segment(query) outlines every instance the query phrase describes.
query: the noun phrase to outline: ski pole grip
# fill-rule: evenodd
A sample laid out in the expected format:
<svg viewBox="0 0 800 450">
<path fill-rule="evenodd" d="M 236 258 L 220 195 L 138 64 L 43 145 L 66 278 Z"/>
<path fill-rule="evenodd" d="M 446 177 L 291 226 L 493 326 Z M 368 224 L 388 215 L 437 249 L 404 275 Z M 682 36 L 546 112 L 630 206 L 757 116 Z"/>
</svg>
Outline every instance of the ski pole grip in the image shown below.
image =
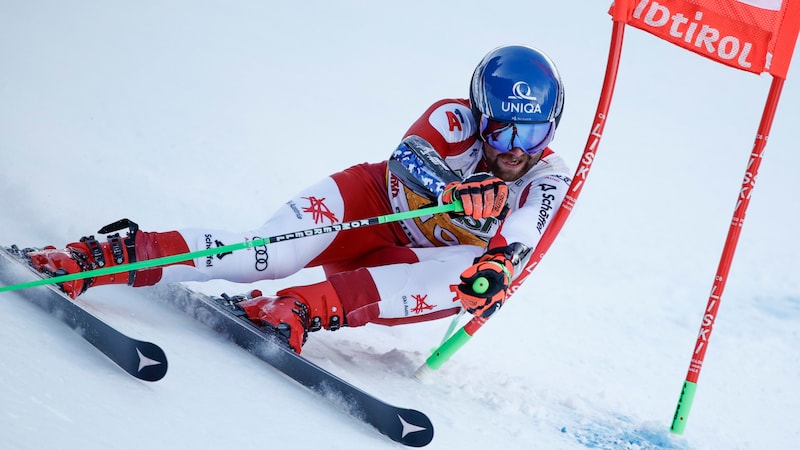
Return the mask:
<svg viewBox="0 0 800 450">
<path fill-rule="evenodd" d="M 477 294 L 483 294 L 487 292 L 489 287 L 489 280 L 485 277 L 482 276 L 477 278 L 473 281 L 472 288 L 473 292 Z"/>
<path fill-rule="evenodd" d="M 453 212 L 458 213 L 463 213 L 464 209 L 462 201 L 458 198 L 454 198 L 452 202 L 451 203 L 454 207 Z"/>
</svg>

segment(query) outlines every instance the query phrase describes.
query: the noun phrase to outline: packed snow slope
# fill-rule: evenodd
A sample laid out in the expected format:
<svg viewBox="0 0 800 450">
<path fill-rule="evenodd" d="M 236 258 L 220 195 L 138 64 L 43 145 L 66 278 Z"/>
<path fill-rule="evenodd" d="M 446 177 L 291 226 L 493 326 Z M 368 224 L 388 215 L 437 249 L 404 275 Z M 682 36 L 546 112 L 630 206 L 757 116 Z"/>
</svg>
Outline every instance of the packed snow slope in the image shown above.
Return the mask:
<svg viewBox="0 0 800 450">
<path fill-rule="evenodd" d="M 312 334 L 303 354 L 334 373 L 389 402 L 428 413 L 436 428 L 432 449 L 560 449 L 603 448 L 792 449 L 800 439 L 800 335 L 798 204 L 800 155 L 794 133 L 800 112 L 800 86 L 790 70 L 716 323 L 685 435 L 672 437 L 668 431 L 689 362 L 771 80 L 722 66 L 629 28 L 611 112 L 585 189 L 558 240 L 525 285 L 479 333 L 425 384 L 410 377 L 445 333 L 449 321 L 393 328 L 375 326 Z M 125 216 L 149 231 L 198 226 L 242 230 L 258 226 L 295 191 L 351 164 L 385 159 L 408 127 L 435 99 L 466 96 L 472 69 L 486 52 L 501 44 L 524 43 L 544 49 L 560 67 L 566 87 L 566 111 L 552 147 L 574 168 L 587 140 L 603 78 L 611 29 L 607 2 L 365 2 L 155 1 L 131 2 L 36 0 L 0 3 L 0 244 L 61 246 Z M 126 334 L 160 344 L 169 357 L 169 373 L 158 383 L 139 382 L 125 374 L 73 332 L 14 292 L 0 294 L 0 449 L 281 448 L 379 449 L 400 447 L 183 314 L 152 297 L 149 291 L 116 286 L 93 289 L 78 301 Z M 264 292 L 321 279 L 321 273 L 310 269 L 285 280 L 257 283 Z M 192 286 L 210 293 L 239 293 L 253 286 L 216 282 Z"/>
</svg>

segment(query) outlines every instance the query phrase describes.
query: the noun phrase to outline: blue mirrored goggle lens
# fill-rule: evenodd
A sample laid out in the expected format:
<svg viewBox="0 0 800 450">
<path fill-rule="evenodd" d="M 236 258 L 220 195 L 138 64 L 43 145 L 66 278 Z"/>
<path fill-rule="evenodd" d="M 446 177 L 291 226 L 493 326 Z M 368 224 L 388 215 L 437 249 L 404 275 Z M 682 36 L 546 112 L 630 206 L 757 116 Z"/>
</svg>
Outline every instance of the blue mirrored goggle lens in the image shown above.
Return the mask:
<svg viewBox="0 0 800 450">
<path fill-rule="evenodd" d="M 518 124 L 512 123 L 502 123 L 493 121 L 483 116 L 481 122 L 481 135 L 484 141 L 488 143 L 495 149 L 501 152 L 511 151 L 514 148 L 520 148 L 528 154 L 533 154 L 537 153 L 545 148 L 552 138 L 555 127 L 554 122 Z"/>
</svg>

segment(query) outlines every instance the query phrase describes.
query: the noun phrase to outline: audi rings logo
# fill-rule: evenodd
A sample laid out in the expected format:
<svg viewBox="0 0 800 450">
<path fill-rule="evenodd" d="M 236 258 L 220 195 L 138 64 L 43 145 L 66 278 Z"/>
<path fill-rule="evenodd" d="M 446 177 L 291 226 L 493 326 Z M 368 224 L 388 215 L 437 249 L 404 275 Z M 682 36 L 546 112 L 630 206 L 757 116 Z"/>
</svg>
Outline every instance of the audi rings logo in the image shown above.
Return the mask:
<svg viewBox="0 0 800 450">
<path fill-rule="evenodd" d="M 268 267 L 268 255 L 266 243 L 259 246 L 254 246 L 253 248 L 255 252 L 255 269 L 258 271 L 265 271 Z M 263 238 L 254 235 L 253 240 L 258 240 Z"/>
<path fill-rule="evenodd" d="M 537 98 L 531 94 L 532 89 L 527 82 L 523 81 L 518 81 L 513 85 L 512 90 L 512 94 L 507 98 L 512 99 L 518 99 L 532 101 L 537 101 Z"/>
</svg>

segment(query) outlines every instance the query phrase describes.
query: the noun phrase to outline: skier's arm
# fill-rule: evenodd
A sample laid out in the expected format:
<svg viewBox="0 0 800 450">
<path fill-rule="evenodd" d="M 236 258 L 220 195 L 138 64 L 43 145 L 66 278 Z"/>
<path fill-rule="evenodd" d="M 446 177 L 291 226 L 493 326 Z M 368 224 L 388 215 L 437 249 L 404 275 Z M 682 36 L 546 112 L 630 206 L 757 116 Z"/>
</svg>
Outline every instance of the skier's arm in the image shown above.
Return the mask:
<svg viewBox="0 0 800 450">
<path fill-rule="evenodd" d="M 508 198 L 508 188 L 504 181 L 488 173 L 473 174 L 462 180 L 447 164 L 435 149 L 426 140 L 413 135 L 405 138 L 394 151 L 388 163 L 390 171 L 408 187 L 417 193 L 439 203 L 448 204 L 457 201 L 463 205 L 463 213 L 477 220 L 493 217 L 504 218 L 508 211 L 506 203 Z"/>
<path fill-rule="evenodd" d="M 569 187 L 570 181 L 569 177 L 550 174 L 532 181 L 528 187 L 528 192 L 520 206 L 507 217 L 498 233 L 490 241 L 486 252 L 461 274 L 461 282 L 457 288 L 459 298 L 464 308 L 478 316 L 487 317 L 500 308 L 508 295 L 508 289 L 514 279 L 521 274 L 538 242 L 564 198 Z"/>
</svg>

